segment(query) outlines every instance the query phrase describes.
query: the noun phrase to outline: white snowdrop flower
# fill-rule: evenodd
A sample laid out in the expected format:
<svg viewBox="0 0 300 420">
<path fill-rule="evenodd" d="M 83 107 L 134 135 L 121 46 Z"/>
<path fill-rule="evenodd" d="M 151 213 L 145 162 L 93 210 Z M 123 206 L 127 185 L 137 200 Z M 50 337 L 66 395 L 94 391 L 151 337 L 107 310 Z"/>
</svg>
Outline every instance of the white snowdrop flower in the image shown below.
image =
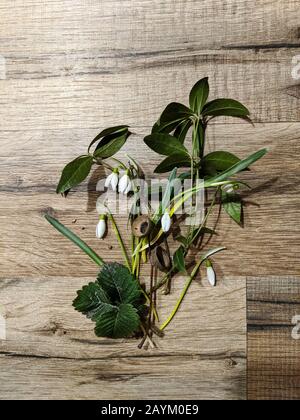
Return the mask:
<svg viewBox="0 0 300 420">
<path fill-rule="evenodd" d="M 168 211 L 166 211 L 163 216 L 161 220 L 162 231 L 167 232 L 170 230 L 171 224 L 171 219 Z"/>
<path fill-rule="evenodd" d="M 117 190 L 117 188 L 119 181 L 119 173 L 118 169 L 114 169 L 112 173 L 107 177 L 105 183 L 105 187 L 108 188 L 111 186 L 112 190 L 115 191 Z"/>
<path fill-rule="evenodd" d="M 128 172 L 126 172 L 121 178 L 119 184 L 119 192 L 125 195 L 128 188 L 129 187 L 131 187 L 131 182 L 130 178 L 128 174 Z"/>
<path fill-rule="evenodd" d="M 210 261 L 208 260 L 206 261 L 207 273 L 207 279 L 209 283 L 212 287 L 215 287 L 216 285 L 216 274 L 214 270 Z"/>
<path fill-rule="evenodd" d="M 230 194 L 234 192 L 235 191 L 234 186 L 233 184 L 227 184 L 222 186 L 222 190 L 226 193 Z"/>
<path fill-rule="evenodd" d="M 133 185 L 132 181 L 130 181 L 124 193 L 126 195 L 133 190 Z"/>
<path fill-rule="evenodd" d="M 99 219 L 99 221 L 96 227 L 96 236 L 98 239 L 102 239 L 104 236 L 105 235 L 107 226 L 106 225 L 106 217 L 105 215 L 101 215 Z"/>
</svg>

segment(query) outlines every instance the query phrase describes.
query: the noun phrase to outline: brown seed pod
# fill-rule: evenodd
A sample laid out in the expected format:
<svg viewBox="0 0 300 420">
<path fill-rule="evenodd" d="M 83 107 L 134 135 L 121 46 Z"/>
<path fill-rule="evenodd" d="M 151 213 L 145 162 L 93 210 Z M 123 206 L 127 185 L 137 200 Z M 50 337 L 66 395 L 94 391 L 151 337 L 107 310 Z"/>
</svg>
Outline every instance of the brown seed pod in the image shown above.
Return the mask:
<svg viewBox="0 0 300 420">
<path fill-rule="evenodd" d="M 141 238 L 147 236 L 151 231 L 152 227 L 152 223 L 148 216 L 144 215 L 137 217 L 134 221 L 132 225 L 132 232 L 135 237 Z"/>
<path fill-rule="evenodd" d="M 155 267 L 159 269 L 161 271 L 166 273 L 169 272 L 172 266 L 172 262 L 169 254 L 163 247 L 159 246 L 158 246 L 152 251 L 151 252 L 151 264 Z"/>
</svg>

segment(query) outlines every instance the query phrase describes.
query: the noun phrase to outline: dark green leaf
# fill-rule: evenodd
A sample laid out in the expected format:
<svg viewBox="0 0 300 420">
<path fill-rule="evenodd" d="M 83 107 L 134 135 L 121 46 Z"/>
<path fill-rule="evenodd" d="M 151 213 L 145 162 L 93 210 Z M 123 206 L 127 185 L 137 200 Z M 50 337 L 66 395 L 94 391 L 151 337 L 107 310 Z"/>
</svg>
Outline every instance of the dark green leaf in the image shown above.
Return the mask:
<svg viewBox="0 0 300 420">
<path fill-rule="evenodd" d="M 223 151 L 217 151 L 211 153 L 204 157 L 202 164 L 203 169 L 205 174 L 215 175 L 219 172 L 222 172 L 230 168 L 234 165 L 241 161 L 238 157 L 231 153 Z"/>
<path fill-rule="evenodd" d="M 245 159 L 240 161 L 229 169 L 216 176 L 205 181 L 204 185 L 206 189 L 207 188 L 212 184 L 219 182 L 225 181 L 229 178 L 238 173 L 246 169 L 251 165 L 266 155 L 267 151 L 267 149 L 263 149 L 251 155 Z"/>
<path fill-rule="evenodd" d="M 192 125 L 192 121 L 190 119 L 183 122 L 179 125 L 177 127 L 175 130 L 174 135 L 183 145 L 184 142 L 186 137 L 189 130 Z"/>
<path fill-rule="evenodd" d="M 123 146 L 127 140 L 131 133 L 127 131 L 123 131 L 119 133 L 115 133 L 102 138 L 102 139 L 99 143 L 94 153 L 94 157 L 97 158 L 101 158 L 103 159 L 108 158 L 112 156 L 118 152 Z"/>
<path fill-rule="evenodd" d="M 92 146 L 99 140 L 104 137 L 114 134 L 119 134 L 117 135 L 123 134 L 128 132 L 128 130 L 129 126 L 124 125 L 120 125 L 120 126 L 111 127 L 104 130 L 93 139 L 88 148 L 88 153 L 89 153 Z"/>
<path fill-rule="evenodd" d="M 64 193 L 72 188 L 76 186 L 85 180 L 89 174 L 93 163 L 93 158 L 90 154 L 85 156 L 82 156 L 77 158 L 66 166 L 63 171 L 56 191 L 58 193 Z"/>
<path fill-rule="evenodd" d="M 193 111 L 199 115 L 200 115 L 209 95 L 209 87 L 208 78 L 204 78 L 197 82 L 191 91 L 189 100 L 190 102 L 190 107 Z"/>
<path fill-rule="evenodd" d="M 184 273 L 186 272 L 185 261 L 185 256 L 184 249 L 182 246 L 178 248 L 173 257 L 173 265 L 176 270 L 180 273 Z"/>
<path fill-rule="evenodd" d="M 243 105 L 239 102 L 235 100 L 229 99 L 217 99 L 210 102 L 205 105 L 202 112 L 202 116 L 223 116 L 242 117 L 240 118 L 248 117 L 250 114 L 249 110 Z"/>
<path fill-rule="evenodd" d="M 91 258 L 94 262 L 100 266 L 104 264 L 102 258 L 98 255 L 83 241 L 80 238 L 54 218 L 49 215 L 45 215 L 46 220 L 56 229 L 75 244 L 76 245 Z"/>
<path fill-rule="evenodd" d="M 173 131 L 182 123 L 182 119 L 178 119 L 178 120 L 163 124 L 160 124 L 160 121 L 156 122 L 158 123 L 155 123 L 152 129 L 152 134 L 157 133 L 165 133 L 169 134 Z"/>
<path fill-rule="evenodd" d="M 145 137 L 144 141 L 147 145 L 150 148 L 159 154 L 169 156 L 173 154 L 184 154 L 189 157 L 188 152 L 184 145 L 182 145 L 180 141 L 175 137 L 168 134 L 156 133 Z"/>
<path fill-rule="evenodd" d="M 193 115 L 194 115 L 193 111 L 184 105 L 179 103 L 174 102 L 168 105 L 162 114 L 160 118 L 160 125 L 162 125 L 176 121 L 182 121 L 189 118 Z"/>
<path fill-rule="evenodd" d="M 97 282 L 89 284 L 77 292 L 77 297 L 73 303 L 74 308 L 85 315 L 96 323 L 95 332 L 97 336 L 115 338 L 128 337 L 138 330 L 140 323 L 140 315 L 144 309 L 143 303 L 142 291 L 136 279 L 125 266 L 115 263 L 110 263 L 104 265 L 98 276 Z"/>
<path fill-rule="evenodd" d="M 189 242 L 187 241 L 189 240 L 185 237 L 181 235 L 177 237 L 176 236 L 176 241 L 180 242 L 184 247 L 187 247 Z"/>
<path fill-rule="evenodd" d="M 222 195 L 222 203 L 223 207 L 226 212 L 237 224 L 241 225 L 242 221 L 242 202 L 240 196 L 234 193 L 230 193 L 230 194 L 223 192 Z"/>
<path fill-rule="evenodd" d="M 171 155 L 168 157 L 157 166 L 154 172 L 157 173 L 165 173 L 170 171 L 174 169 L 175 168 L 190 167 L 191 165 L 191 159 L 184 153 L 178 153 Z"/>
</svg>

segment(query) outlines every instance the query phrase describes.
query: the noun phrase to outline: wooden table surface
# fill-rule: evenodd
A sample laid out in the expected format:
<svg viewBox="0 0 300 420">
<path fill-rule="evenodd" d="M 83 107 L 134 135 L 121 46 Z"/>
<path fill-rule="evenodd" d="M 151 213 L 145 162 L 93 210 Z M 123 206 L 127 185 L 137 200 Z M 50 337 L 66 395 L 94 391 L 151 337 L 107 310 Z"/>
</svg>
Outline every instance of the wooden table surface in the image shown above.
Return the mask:
<svg viewBox="0 0 300 420">
<path fill-rule="evenodd" d="M 294 57 L 300 56 L 300 0 L 249 1 L 243 0 L 29 0 L 3 0 L 0 5 L 0 151 L 0 313 L 7 323 L 7 339 L 0 342 L 0 399 L 233 399 L 300 399 L 300 340 L 292 339 L 293 321 L 300 312 L 300 164 L 300 82 L 293 78 Z M 111 235 L 103 243 L 95 240 L 96 209 L 95 176 L 65 200 L 54 193 L 59 173 L 64 164 L 84 151 L 88 141 L 103 128 L 122 123 L 131 125 L 134 133 L 125 150 L 135 156 L 149 172 L 158 161 L 155 154 L 146 149 L 142 140 L 164 106 L 173 100 L 186 102 L 191 85 L 203 76 L 210 76 L 212 96 L 233 97 L 245 103 L 251 110 L 255 128 L 235 120 L 222 120 L 212 126 L 208 132 L 209 150 L 228 149 L 242 157 L 263 147 L 269 148 L 269 155 L 256 165 L 250 176 L 254 189 L 246 198 L 245 229 L 240 229 L 224 215 L 221 219 L 220 234 L 214 243 L 228 246 L 228 252 L 215 258 L 219 282 L 215 289 L 209 288 L 204 279 L 195 282 L 183 306 L 157 350 L 139 351 L 131 340 L 101 340 L 93 335 L 92 324 L 71 308 L 76 289 L 97 275 L 92 263 L 45 222 L 43 215 L 49 211 L 80 235 L 106 259 L 118 261 L 122 258 Z M 159 305 L 163 317 L 167 315 L 177 298 L 185 279 L 177 279 L 171 297 L 159 297 Z"/>
</svg>

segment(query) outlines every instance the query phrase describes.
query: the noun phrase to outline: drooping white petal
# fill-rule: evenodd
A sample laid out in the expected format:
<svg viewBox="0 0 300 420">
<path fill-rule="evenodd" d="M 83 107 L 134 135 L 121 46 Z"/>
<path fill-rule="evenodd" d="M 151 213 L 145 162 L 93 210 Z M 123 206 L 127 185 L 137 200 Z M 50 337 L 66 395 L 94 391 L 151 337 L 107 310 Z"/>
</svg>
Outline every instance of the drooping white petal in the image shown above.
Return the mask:
<svg viewBox="0 0 300 420">
<path fill-rule="evenodd" d="M 112 190 L 115 191 L 116 191 L 118 186 L 119 178 L 117 173 L 113 172 L 112 175 L 111 182 L 110 182 Z"/>
<path fill-rule="evenodd" d="M 212 266 L 208 266 L 210 267 L 207 267 L 207 277 L 209 284 L 213 287 L 215 287 L 216 283 L 216 274 Z"/>
<path fill-rule="evenodd" d="M 102 239 L 104 237 L 106 230 L 106 221 L 104 219 L 100 219 L 96 227 L 96 236 L 98 239 Z"/>
<path fill-rule="evenodd" d="M 113 175 L 113 173 L 112 173 L 108 175 L 105 182 L 105 187 L 108 188 L 109 188 L 110 184 L 111 184 L 111 180 Z"/>
<path fill-rule="evenodd" d="M 133 186 L 131 181 L 130 181 L 125 191 L 124 192 L 125 196 L 126 195 L 130 192 L 132 191 Z"/>
<path fill-rule="evenodd" d="M 119 192 L 124 194 L 127 189 L 129 184 L 130 184 L 130 179 L 128 175 L 126 174 L 122 176 L 119 183 Z"/>
<path fill-rule="evenodd" d="M 170 216 L 168 212 L 165 212 L 161 220 L 162 231 L 167 232 L 170 230 L 171 224 L 171 220 Z"/>
</svg>

